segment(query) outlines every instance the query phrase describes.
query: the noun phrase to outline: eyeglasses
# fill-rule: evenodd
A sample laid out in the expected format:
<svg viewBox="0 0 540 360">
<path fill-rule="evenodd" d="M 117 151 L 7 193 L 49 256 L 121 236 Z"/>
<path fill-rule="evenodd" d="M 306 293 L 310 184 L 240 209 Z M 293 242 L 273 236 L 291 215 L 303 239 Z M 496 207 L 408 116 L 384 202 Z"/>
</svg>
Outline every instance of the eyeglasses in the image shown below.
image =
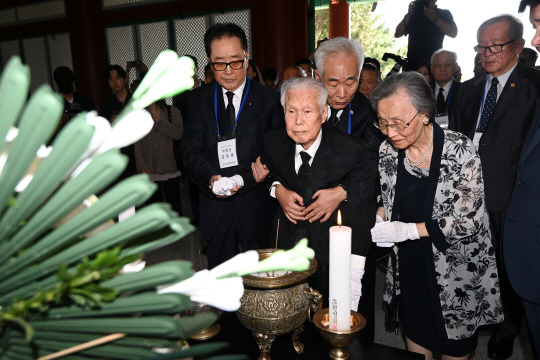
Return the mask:
<svg viewBox="0 0 540 360">
<path fill-rule="evenodd" d="M 242 60 L 238 60 L 226 63 L 222 62 L 211 62 L 212 68 L 217 71 L 225 71 L 227 67 L 228 66 L 229 66 L 234 70 L 239 70 L 243 68 L 245 59 L 245 53 L 244 56 Z"/>
<path fill-rule="evenodd" d="M 475 45 L 474 50 L 480 55 L 484 55 L 487 49 L 489 49 L 492 54 L 496 54 L 502 52 L 504 46 L 518 40 L 517 38 L 502 44 L 494 44 L 490 46 L 485 46 Z"/>
<path fill-rule="evenodd" d="M 456 64 L 453 62 L 448 62 L 444 63 L 434 63 L 433 66 L 435 68 L 441 68 L 445 67 L 448 68 L 453 66 Z"/>
<path fill-rule="evenodd" d="M 406 130 L 409 126 L 411 122 L 415 119 L 419 112 L 417 112 L 412 119 L 408 122 L 404 124 L 400 123 L 390 124 L 388 121 L 384 120 L 379 120 L 378 122 L 374 122 L 375 127 L 383 131 L 385 131 L 388 127 L 397 132 L 402 132 Z"/>
</svg>

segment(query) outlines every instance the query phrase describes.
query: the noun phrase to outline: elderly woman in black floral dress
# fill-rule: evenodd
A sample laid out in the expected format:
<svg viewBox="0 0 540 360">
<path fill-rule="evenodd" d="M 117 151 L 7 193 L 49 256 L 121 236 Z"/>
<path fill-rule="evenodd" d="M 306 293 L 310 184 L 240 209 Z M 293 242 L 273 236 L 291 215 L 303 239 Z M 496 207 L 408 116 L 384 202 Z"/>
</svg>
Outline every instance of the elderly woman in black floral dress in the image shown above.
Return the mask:
<svg viewBox="0 0 540 360">
<path fill-rule="evenodd" d="M 433 121 L 436 108 L 436 103 L 432 90 L 421 75 L 415 72 L 391 75 L 376 88 L 370 100 L 378 115 L 378 126 L 387 139 L 379 149 L 379 166 L 381 189 L 381 206 L 377 212 L 377 225 L 371 230 L 373 242 L 394 245 L 386 280 L 384 299 L 387 304 L 398 308 L 408 349 L 425 355 L 428 360 L 432 358 L 432 352 L 442 353 L 442 359 L 466 359 L 477 345 L 477 326 L 501 322 L 502 314 L 494 250 L 491 244 L 487 213 L 485 209 L 482 173 L 480 159 L 471 141 L 462 134 L 442 129 Z"/>
</svg>

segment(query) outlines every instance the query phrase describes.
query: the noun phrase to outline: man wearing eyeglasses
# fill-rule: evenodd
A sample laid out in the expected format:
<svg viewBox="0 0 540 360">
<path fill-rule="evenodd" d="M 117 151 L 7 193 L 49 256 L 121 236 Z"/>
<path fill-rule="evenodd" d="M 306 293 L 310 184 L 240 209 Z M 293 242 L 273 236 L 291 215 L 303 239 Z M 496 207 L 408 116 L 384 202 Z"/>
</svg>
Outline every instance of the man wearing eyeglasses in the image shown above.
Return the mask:
<svg viewBox="0 0 540 360">
<path fill-rule="evenodd" d="M 432 86 L 437 103 L 437 109 L 436 122 L 444 128 L 446 128 L 448 124 L 448 115 L 451 111 L 451 106 L 456 100 L 459 94 L 460 83 L 453 78 L 457 65 L 457 54 L 451 51 L 440 49 L 431 56 L 431 71 L 435 80 Z"/>
<path fill-rule="evenodd" d="M 283 113 L 280 106 L 278 92 L 250 80 L 246 73 L 249 56 L 246 34 L 238 25 L 230 23 L 213 25 L 204 35 L 205 47 L 209 62 L 213 68 L 216 81 L 191 90 L 188 96 L 184 138 L 182 146 L 184 163 L 190 175 L 199 186 L 200 224 L 201 235 L 207 242 L 208 267 L 212 268 L 231 258 L 239 252 L 267 246 L 261 242 L 269 235 L 275 205 L 264 186 L 256 183 L 250 166 L 262 152 L 264 133 L 269 129 L 283 126 Z"/>
<path fill-rule="evenodd" d="M 513 340 L 519 333 L 523 316 L 521 301 L 510 285 L 501 256 L 502 249 L 500 241 L 504 217 L 515 182 L 520 153 L 528 130 L 534 115 L 540 108 L 540 73 L 518 62 L 518 57 L 524 45 L 523 32 L 523 24 L 512 15 L 501 15 L 485 21 L 479 28 L 477 35 L 478 44 L 475 48 L 487 73 L 463 83 L 456 107 L 450 115 L 450 128 L 462 132 L 474 141 L 481 159 L 484 178 L 486 205 L 489 214 L 492 237 L 497 259 L 502 302 L 505 319 L 503 323 L 494 326 L 492 335 L 488 343 L 488 356 L 492 359 L 506 359 L 511 356 L 513 348 Z"/>
</svg>

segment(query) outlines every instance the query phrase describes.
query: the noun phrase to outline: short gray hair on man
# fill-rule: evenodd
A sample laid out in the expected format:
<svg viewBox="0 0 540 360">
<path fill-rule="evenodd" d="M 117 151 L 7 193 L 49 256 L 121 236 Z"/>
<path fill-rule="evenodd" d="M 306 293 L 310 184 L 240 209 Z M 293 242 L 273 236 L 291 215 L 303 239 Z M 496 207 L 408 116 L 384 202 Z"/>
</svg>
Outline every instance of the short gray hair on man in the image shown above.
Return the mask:
<svg viewBox="0 0 540 360">
<path fill-rule="evenodd" d="M 446 53 L 451 55 L 452 57 L 454 62 L 457 62 L 457 53 L 452 51 L 442 49 L 438 49 L 432 54 L 431 59 L 431 64 L 433 65 L 435 57 L 440 54 L 442 53 Z"/>
<path fill-rule="evenodd" d="M 432 88 L 427 83 L 422 75 L 417 72 L 411 71 L 409 72 L 397 73 L 386 77 L 386 79 L 374 89 L 370 99 L 373 109 L 377 112 L 377 106 L 379 101 L 386 99 L 403 90 L 408 95 L 410 104 L 420 113 L 428 115 L 430 122 L 434 120 L 437 105 Z"/>
<path fill-rule="evenodd" d="M 508 14 L 503 14 L 489 19 L 483 22 L 478 29 L 477 34 L 477 41 L 479 38 L 481 33 L 485 27 L 498 23 L 503 22 L 508 22 L 509 24 L 508 32 L 507 37 L 511 40 L 523 39 L 523 23 L 519 19 L 512 15 Z"/>
<path fill-rule="evenodd" d="M 361 44 L 353 39 L 347 39 L 342 37 L 338 37 L 322 42 L 314 53 L 314 61 L 319 77 L 323 78 L 324 64 L 327 56 L 331 56 L 343 53 L 355 56 L 358 63 L 358 77 L 360 74 L 364 60 L 364 51 Z"/>
<path fill-rule="evenodd" d="M 323 109 L 327 102 L 328 93 L 324 84 L 320 81 L 318 79 L 306 77 L 299 78 L 290 79 L 284 82 L 281 87 L 281 96 L 280 98 L 281 104 L 285 109 L 285 104 L 288 92 L 292 90 L 307 89 L 311 90 L 313 89 L 318 91 L 318 97 L 317 101 L 319 106 L 319 110 L 322 114 Z"/>
</svg>

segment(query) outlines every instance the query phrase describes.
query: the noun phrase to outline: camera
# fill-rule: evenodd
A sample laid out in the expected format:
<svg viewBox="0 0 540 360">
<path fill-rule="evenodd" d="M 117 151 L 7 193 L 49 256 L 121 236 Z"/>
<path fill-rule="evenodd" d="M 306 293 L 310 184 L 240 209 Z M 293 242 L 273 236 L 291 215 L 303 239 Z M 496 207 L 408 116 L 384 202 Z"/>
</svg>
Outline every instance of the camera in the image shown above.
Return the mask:
<svg viewBox="0 0 540 360">
<path fill-rule="evenodd" d="M 428 0 L 415 0 L 410 3 L 413 5 L 414 9 L 414 11 L 419 13 L 423 13 L 424 11 L 428 6 Z"/>
<path fill-rule="evenodd" d="M 400 71 L 402 69 L 400 68 L 408 69 L 409 64 L 408 60 L 396 54 L 388 53 L 384 53 L 382 57 L 383 62 L 384 61 L 388 61 L 388 59 L 391 59 L 395 61 L 395 65 L 394 66 L 386 76 L 389 76 Z"/>
<path fill-rule="evenodd" d="M 141 66 L 141 62 L 140 60 L 136 60 L 134 61 L 130 61 L 129 64 L 133 67 L 139 67 Z"/>
</svg>

